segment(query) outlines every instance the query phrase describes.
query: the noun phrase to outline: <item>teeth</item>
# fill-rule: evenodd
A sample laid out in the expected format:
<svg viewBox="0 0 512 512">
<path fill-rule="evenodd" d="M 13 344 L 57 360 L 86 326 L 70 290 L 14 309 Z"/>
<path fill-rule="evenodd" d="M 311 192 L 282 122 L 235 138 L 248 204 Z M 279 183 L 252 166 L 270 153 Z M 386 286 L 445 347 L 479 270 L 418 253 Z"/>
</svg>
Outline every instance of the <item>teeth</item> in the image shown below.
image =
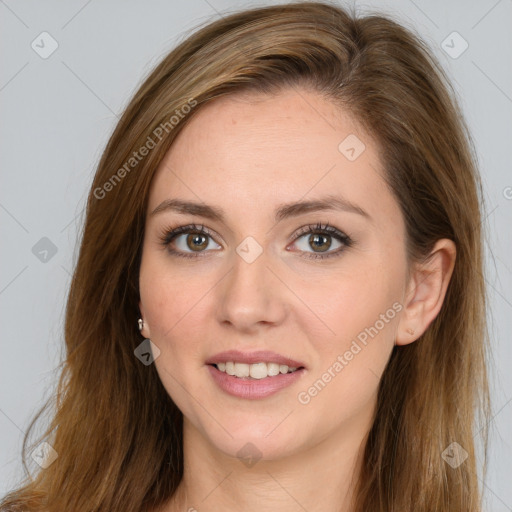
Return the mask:
<svg viewBox="0 0 512 512">
<path fill-rule="evenodd" d="M 235 363 L 234 366 L 234 374 L 238 377 L 249 377 L 250 371 L 250 369 L 252 375 L 252 370 L 251 370 L 249 364 L 239 363 Z"/>
<path fill-rule="evenodd" d="M 280 374 L 284 374 L 293 372 L 297 370 L 297 367 L 289 367 L 286 365 L 280 365 L 276 363 L 268 363 L 262 362 L 251 364 L 232 362 L 216 363 L 216 365 L 218 370 L 239 378 L 243 378 L 262 379 L 271 376 L 276 376 Z"/>
<path fill-rule="evenodd" d="M 274 376 L 279 375 L 280 371 L 280 365 L 276 363 L 267 363 L 267 368 L 269 377 L 270 376 Z"/>
</svg>

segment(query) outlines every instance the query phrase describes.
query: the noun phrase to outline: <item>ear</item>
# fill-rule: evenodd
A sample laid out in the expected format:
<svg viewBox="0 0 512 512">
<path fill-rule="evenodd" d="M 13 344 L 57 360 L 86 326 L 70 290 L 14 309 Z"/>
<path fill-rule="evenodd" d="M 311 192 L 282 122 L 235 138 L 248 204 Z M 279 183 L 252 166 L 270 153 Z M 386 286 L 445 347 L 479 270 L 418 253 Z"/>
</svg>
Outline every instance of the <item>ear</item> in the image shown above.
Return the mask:
<svg viewBox="0 0 512 512">
<path fill-rule="evenodd" d="M 404 307 L 397 328 L 396 345 L 406 345 L 418 339 L 425 331 L 438 314 L 442 306 L 455 263 L 456 255 L 456 247 L 453 241 L 448 239 L 440 239 L 436 243 L 430 255 L 423 261 L 415 264 L 408 283 L 403 303 Z"/>
<path fill-rule="evenodd" d="M 145 317 L 144 310 L 141 299 L 140 301 L 139 299 L 139 304 L 138 302 L 140 313 L 141 313 L 140 318 L 142 318 L 143 322 L 143 327 L 141 331 L 140 331 L 142 336 L 147 339 L 148 338 L 150 338 L 150 329 Z"/>
</svg>

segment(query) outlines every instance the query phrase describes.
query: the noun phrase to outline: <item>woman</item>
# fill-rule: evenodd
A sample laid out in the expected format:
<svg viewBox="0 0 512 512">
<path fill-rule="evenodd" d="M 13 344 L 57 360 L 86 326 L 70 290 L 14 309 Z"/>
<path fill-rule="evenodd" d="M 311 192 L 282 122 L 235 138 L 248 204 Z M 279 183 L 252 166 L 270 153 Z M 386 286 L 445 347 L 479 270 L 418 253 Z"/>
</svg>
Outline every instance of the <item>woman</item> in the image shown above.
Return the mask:
<svg viewBox="0 0 512 512">
<path fill-rule="evenodd" d="M 486 338 L 480 207 L 482 195 L 468 133 L 446 78 L 422 42 L 398 24 L 382 16 L 358 17 L 328 3 L 308 2 L 253 9 L 225 17 L 198 30 L 168 55 L 148 77 L 127 108 L 103 154 L 89 196 L 83 238 L 67 304 L 65 334 L 67 350 L 53 421 L 37 448 L 42 468 L 36 476 L 4 499 L 0 510 L 91 511 L 259 510 L 406 511 L 481 511 L 474 440 L 475 412 L 489 413 L 485 358 Z"/>
</svg>

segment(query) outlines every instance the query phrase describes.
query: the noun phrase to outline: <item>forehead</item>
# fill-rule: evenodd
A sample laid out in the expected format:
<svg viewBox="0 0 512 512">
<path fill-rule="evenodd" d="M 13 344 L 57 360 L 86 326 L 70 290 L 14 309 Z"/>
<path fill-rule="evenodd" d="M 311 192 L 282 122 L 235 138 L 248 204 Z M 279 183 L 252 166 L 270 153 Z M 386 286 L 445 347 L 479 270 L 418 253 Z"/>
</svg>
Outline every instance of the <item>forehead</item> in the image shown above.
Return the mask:
<svg viewBox="0 0 512 512">
<path fill-rule="evenodd" d="M 301 89 L 283 91 L 273 96 L 254 93 L 221 97 L 202 107 L 180 133 L 158 168 L 151 187 L 148 210 L 152 210 L 162 201 L 176 197 L 220 206 L 235 216 L 242 211 L 258 213 L 267 208 L 272 211 L 277 204 L 335 194 L 339 194 L 362 207 L 372 216 L 382 214 L 383 209 L 396 214 L 396 205 L 384 182 L 376 145 L 351 116 L 318 94 Z"/>
</svg>

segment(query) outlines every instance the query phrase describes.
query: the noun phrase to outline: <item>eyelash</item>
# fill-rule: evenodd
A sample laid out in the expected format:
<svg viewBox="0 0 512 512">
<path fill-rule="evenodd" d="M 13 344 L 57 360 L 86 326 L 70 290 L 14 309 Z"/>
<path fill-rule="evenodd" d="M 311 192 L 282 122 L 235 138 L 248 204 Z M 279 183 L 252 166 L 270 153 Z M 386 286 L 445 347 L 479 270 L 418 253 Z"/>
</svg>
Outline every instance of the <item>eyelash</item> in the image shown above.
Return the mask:
<svg viewBox="0 0 512 512">
<path fill-rule="evenodd" d="M 331 225 L 318 223 L 315 225 L 310 225 L 302 227 L 296 232 L 293 242 L 305 235 L 310 234 L 316 234 L 327 235 L 336 239 L 345 246 L 340 248 L 335 251 L 323 254 L 319 253 L 305 253 L 302 257 L 315 260 L 319 259 L 323 260 L 332 257 L 336 257 L 341 255 L 345 249 L 353 246 L 353 241 L 350 237 Z M 213 238 L 212 232 L 203 225 L 190 224 L 173 228 L 167 228 L 159 235 L 160 243 L 173 255 L 186 258 L 193 258 L 204 257 L 200 254 L 207 251 L 198 251 L 196 254 L 192 253 L 186 253 L 168 248 L 172 241 L 181 234 L 197 234 Z"/>
</svg>

